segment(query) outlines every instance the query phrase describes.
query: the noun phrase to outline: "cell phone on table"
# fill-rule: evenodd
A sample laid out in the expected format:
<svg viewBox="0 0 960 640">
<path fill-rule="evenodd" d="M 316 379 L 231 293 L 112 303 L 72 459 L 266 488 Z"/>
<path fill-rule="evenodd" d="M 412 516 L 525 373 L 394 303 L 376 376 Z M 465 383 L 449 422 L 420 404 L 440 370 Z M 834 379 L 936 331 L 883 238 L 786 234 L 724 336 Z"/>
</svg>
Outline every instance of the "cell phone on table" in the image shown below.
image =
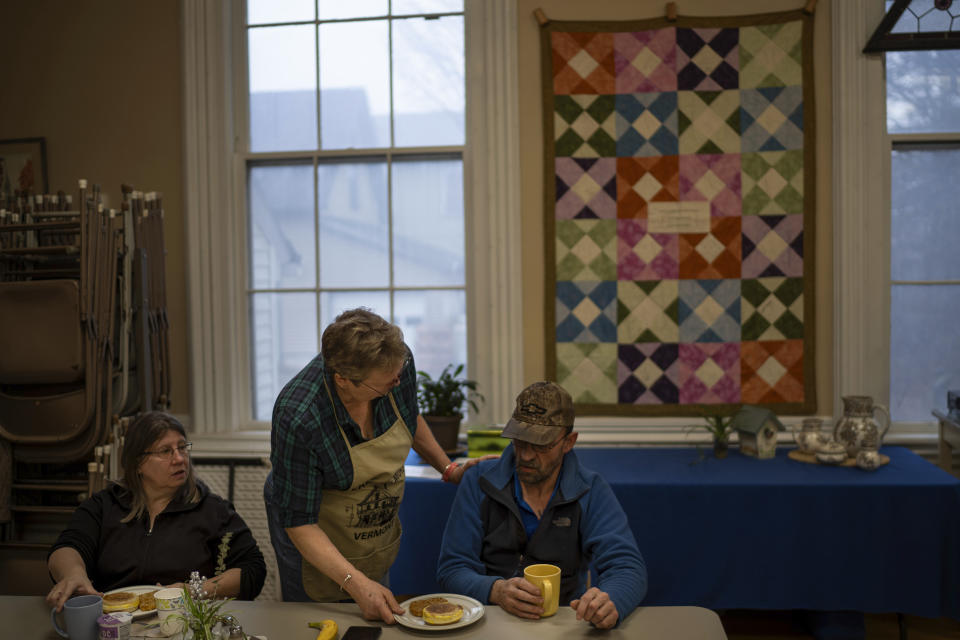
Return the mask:
<svg viewBox="0 0 960 640">
<path fill-rule="evenodd" d="M 371 626 L 349 626 L 340 640 L 376 640 L 380 635 L 382 631 L 381 627 Z"/>
</svg>

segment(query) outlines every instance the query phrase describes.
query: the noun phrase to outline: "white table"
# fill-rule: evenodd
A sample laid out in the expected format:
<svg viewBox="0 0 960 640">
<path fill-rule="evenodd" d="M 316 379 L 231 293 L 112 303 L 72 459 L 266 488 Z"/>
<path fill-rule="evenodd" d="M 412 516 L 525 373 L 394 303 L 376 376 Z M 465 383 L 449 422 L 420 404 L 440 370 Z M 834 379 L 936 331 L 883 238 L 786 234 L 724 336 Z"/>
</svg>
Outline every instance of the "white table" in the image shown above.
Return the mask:
<svg viewBox="0 0 960 640">
<path fill-rule="evenodd" d="M 270 640 L 315 640 L 317 631 L 307 627 L 307 622 L 330 618 L 337 622 L 340 636 L 352 625 L 371 625 L 383 627 L 381 640 L 437 637 L 518 640 L 597 638 L 644 640 L 682 639 L 725 640 L 726 636 L 719 618 L 713 611 L 698 607 L 641 607 L 631 613 L 619 628 L 601 633 L 588 624 L 577 620 L 571 609 L 562 607 L 555 616 L 537 621 L 524 620 L 508 614 L 496 606 L 488 606 L 483 617 L 469 626 L 453 630 L 432 632 L 415 631 L 399 625 L 389 625 L 363 620 L 356 604 L 330 604 L 233 601 L 224 608 L 236 616 L 248 634 L 264 635 Z M 22 640 L 61 640 L 49 622 L 49 611 L 42 597 L 28 596 L 0 596 L 0 617 L 4 622 L 1 637 Z"/>
</svg>

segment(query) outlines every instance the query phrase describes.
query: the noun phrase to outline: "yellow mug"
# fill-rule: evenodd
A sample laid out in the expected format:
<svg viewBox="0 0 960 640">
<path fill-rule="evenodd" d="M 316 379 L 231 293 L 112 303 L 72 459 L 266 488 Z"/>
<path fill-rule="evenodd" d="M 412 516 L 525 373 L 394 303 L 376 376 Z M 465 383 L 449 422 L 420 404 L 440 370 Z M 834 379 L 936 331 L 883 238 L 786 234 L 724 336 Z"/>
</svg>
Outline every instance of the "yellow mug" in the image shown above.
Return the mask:
<svg viewBox="0 0 960 640">
<path fill-rule="evenodd" d="M 543 598 L 543 612 L 540 617 L 548 617 L 553 615 L 557 612 L 561 582 L 561 569 L 555 565 L 545 564 L 537 564 L 526 567 L 524 571 L 524 578 L 539 588 Z"/>
</svg>

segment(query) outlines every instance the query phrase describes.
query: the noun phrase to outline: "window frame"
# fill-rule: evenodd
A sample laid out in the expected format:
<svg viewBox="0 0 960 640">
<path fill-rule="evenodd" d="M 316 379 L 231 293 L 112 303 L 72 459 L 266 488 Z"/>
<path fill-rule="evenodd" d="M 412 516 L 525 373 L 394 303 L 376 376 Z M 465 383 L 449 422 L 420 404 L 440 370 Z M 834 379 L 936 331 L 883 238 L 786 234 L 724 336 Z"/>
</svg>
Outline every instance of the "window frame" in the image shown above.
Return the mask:
<svg viewBox="0 0 960 640">
<path fill-rule="evenodd" d="M 197 448 L 224 451 L 261 451 L 269 423 L 252 420 L 247 284 L 246 157 L 244 145 L 248 130 L 245 2 L 222 3 L 217 0 L 181 0 L 185 120 L 185 219 L 188 268 L 191 408 L 188 422 L 192 432 L 211 436 L 241 433 L 242 438 Z M 464 12 L 466 59 L 466 142 L 463 153 L 468 333 L 467 346 L 471 377 L 476 379 L 488 398 L 476 420 L 485 422 L 508 411 L 522 377 L 522 363 L 514 355 L 522 352 L 522 318 L 508 310 L 520 308 L 520 225 L 519 150 L 513 132 L 518 122 L 516 8 L 511 0 L 465 0 Z"/>
<path fill-rule="evenodd" d="M 862 45 L 886 12 L 884 0 L 846 0 L 831 3 L 833 50 L 833 125 L 834 337 L 834 418 L 842 414 L 842 395 L 869 394 L 879 403 L 889 406 L 890 378 L 890 313 L 892 282 L 890 260 L 891 238 L 891 160 L 896 142 L 934 142 L 944 137 L 937 134 L 888 134 L 886 123 L 886 88 L 884 55 L 862 55 Z M 885 440 L 888 444 L 933 446 L 937 440 L 937 423 L 931 414 L 930 420 L 921 422 L 893 422 Z M 876 211 L 884 212 L 878 223 Z"/>
</svg>

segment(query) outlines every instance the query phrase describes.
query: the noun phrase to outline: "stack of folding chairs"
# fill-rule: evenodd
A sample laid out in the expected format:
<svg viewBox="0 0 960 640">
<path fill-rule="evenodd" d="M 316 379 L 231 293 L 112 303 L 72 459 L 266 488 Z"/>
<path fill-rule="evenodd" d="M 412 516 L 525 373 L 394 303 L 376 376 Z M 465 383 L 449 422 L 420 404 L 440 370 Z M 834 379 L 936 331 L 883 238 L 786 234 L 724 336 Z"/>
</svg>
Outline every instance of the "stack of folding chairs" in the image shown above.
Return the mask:
<svg viewBox="0 0 960 640">
<path fill-rule="evenodd" d="M 5 498 L 11 500 L 15 518 L 19 464 L 33 471 L 45 465 L 76 463 L 89 470 L 87 492 L 104 487 L 106 479 L 116 479 L 124 426 L 140 411 L 169 407 L 169 328 L 165 309 L 163 215 L 160 197 L 124 187 L 121 210 L 105 208 L 99 187 L 80 180 L 77 202 L 65 194 L 39 196 L 19 194 L 0 199 L 0 444 L 12 451 L 12 487 L 0 487 L 0 506 Z"/>
</svg>

